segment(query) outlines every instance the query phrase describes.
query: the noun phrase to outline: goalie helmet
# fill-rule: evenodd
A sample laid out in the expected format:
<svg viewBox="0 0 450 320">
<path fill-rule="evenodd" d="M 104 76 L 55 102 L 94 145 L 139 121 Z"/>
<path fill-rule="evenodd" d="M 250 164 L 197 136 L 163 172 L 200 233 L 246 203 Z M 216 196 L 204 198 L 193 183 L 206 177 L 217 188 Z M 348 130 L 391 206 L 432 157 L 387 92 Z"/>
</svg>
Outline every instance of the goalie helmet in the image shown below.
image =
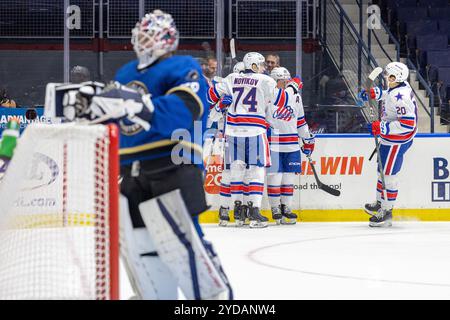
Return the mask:
<svg viewBox="0 0 450 320">
<path fill-rule="evenodd" d="M 400 62 L 390 62 L 386 67 L 384 73 L 385 77 L 389 78 L 390 76 L 394 76 L 395 78 L 395 82 L 399 82 L 397 83 L 403 82 L 407 80 L 409 75 L 409 71 L 408 67 L 404 64 Z"/>
<path fill-rule="evenodd" d="M 153 12 L 145 15 L 136 25 L 133 29 L 131 41 L 134 50 L 139 60 L 138 68 L 141 69 L 150 65 L 163 55 L 176 50 L 179 42 L 179 34 L 171 15 L 159 10 L 154 10 Z"/>
<path fill-rule="evenodd" d="M 274 68 L 273 68 L 270 74 L 271 77 L 275 80 L 288 80 L 292 77 L 291 76 L 289 72 L 286 68 L 282 67 L 276 67 Z"/>
<path fill-rule="evenodd" d="M 255 72 L 256 73 L 261 73 L 264 71 L 265 65 L 265 60 L 264 56 L 259 53 L 255 52 L 249 52 L 244 56 L 243 61 L 245 69 L 251 70 Z"/>
<path fill-rule="evenodd" d="M 245 69 L 244 63 L 242 62 L 238 62 L 234 65 L 233 69 L 233 73 L 238 73 L 238 74 L 244 71 Z"/>
</svg>

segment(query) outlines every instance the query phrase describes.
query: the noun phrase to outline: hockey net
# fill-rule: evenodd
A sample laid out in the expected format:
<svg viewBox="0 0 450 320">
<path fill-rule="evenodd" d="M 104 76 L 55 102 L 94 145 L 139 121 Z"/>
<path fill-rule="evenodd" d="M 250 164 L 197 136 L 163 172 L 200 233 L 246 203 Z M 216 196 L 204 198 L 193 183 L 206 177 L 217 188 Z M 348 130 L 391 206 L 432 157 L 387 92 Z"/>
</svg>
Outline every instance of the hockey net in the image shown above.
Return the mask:
<svg viewBox="0 0 450 320">
<path fill-rule="evenodd" d="M 64 124 L 32 124 L 25 130 L 18 143 L 13 158 L 0 186 L 0 299 L 118 299 L 118 144 L 118 134 L 116 126 Z"/>
</svg>

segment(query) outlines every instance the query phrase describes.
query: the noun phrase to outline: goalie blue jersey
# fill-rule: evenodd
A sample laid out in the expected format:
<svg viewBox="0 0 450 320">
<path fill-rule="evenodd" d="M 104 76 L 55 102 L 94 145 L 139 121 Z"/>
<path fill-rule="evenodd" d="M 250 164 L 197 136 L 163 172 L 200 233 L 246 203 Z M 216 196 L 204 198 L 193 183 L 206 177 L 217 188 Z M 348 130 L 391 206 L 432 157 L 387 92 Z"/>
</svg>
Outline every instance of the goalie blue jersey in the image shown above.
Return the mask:
<svg viewBox="0 0 450 320">
<path fill-rule="evenodd" d="M 130 87 L 138 90 L 141 94 L 150 93 L 152 101 L 155 107 L 151 122 L 151 127 L 149 131 L 145 131 L 141 126 L 126 119 L 119 121 L 120 133 L 120 149 L 121 165 L 127 165 L 136 160 L 150 160 L 172 155 L 172 161 L 177 164 L 183 163 L 193 163 L 202 166 L 202 153 L 203 135 L 208 115 L 208 104 L 206 98 L 208 85 L 202 74 L 201 67 L 195 59 L 189 56 L 172 56 L 141 70 L 137 69 L 138 61 L 134 60 L 125 65 L 117 72 L 115 80 Z"/>
</svg>

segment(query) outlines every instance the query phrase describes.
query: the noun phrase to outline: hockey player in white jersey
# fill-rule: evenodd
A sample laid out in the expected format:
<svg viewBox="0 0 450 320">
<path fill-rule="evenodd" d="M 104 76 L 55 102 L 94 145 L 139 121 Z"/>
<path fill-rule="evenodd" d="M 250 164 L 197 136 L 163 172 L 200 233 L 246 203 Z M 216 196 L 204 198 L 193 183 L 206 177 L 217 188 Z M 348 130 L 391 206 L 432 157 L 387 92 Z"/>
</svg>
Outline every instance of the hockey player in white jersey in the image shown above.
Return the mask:
<svg viewBox="0 0 450 320">
<path fill-rule="evenodd" d="M 224 166 L 221 174 L 221 178 L 219 196 L 220 200 L 219 217 L 219 226 L 227 226 L 230 220 L 229 214 L 231 198 L 230 179 L 231 178 L 229 166 Z M 216 107 L 210 112 L 210 120 L 217 121 L 218 133 L 224 135 L 223 139 L 219 138 L 220 143 L 225 140 L 225 134 L 224 136 L 226 125 L 227 108 L 232 102 L 225 104 L 216 104 Z M 235 199 L 234 211 L 238 217 L 240 215 L 240 211 L 246 209 L 242 207 L 243 201 L 243 194 L 238 193 L 235 197 L 240 199 Z M 237 62 L 233 68 L 233 73 L 240 74 L 244 72 L 245 68 L 243 62 Z M 220 99 L 222 102 L 225 97 L 227 102 L 229 96 L 225 96 Z"/>
<path fill-rule="evenodd" d="M 387 65 L 384 72 L 388 85 L 388 89 L 384 90 L 380 87 L 371 88 L 369 92 L 362 90 L 359 95 L 362 100 L 368 101 L 370 93 L 372 99 L 381 100 L 384 102 L 381 115 L 381 121 L 374 121 L 369 126 L 369 131 L 374 135 L 380 135 L 380 151 L 381 161 L 385 179 L 385 184 L 386 190 L 383 190 L 380 175 L 378 172 L 377 191 L 377 198 L 376 202 L 365 205 L 365 211 L 371 215 L 370 222 L 370 227 L 383 227 L 392 225 L 392 212 L 398 193 L 398 175 L 402 167 L 404 156 L 413 143 L 413 139 L 417 131 L 417 104 L 412 90 L 407 81 L 409 73 L 408 67 L 404 64 L 399 62 L 392 62 Z"/>
<path fill-rule="evenodd" d="M 245 55 L 243 61 L 245 68 L 244 74 L 230 74 L 221 83 L 216 83 L 208 90 L 208 97 L 211 103 L 215 103 L 224 95 L 233 95 L 233 102 L 227 111 L 226 130 L 225 165 L 231 169 L 230 189 L 233 201 L 237 200 L 243 193 L 247 207 L 251 228 L 257 228 L 266 227 L 268 219 L 260 214 L 260 209 L 264 186 L 265 167 L 270 166 L 270 153 L 268 144 L 266 115 L 273 109 L 286 107 L 289 100 L 298 91 L 300 79 L 295 78 L 288 82 L 286 90 L 277 88 L 274 80 L 268 76 L 263 74 L 265 58 L 260 54 L 253 51 Z M 236 226 L 241 226 L 247 218 L 240 209 L 240 217 L 235 213 Z"/>
<path fill-rule="evenodd" d="M 275 111 L 268 115 L 269 129 L 269 139 L 271 154 L 272 165 L 267 170 L 267 192 L 272 213 L 272 218 L 279 224 L 296 224 L 297 215 L 291 211 L 291 206 L 293 194 L 293 187 L 296 177 L 301 171 L 301 159 L 300 148 L 305 155 L 310 156 L 314 149 L 315 142 L 314 137 L 310 132 L 308 125 L 305 120 L 303 105 L 301 97 L 297 92 L 290 101 L 284 112 Z M 278 88 L 284 88 L 287 82 L 291 77 L 289 71 L 283 67 L 276 67 L 271 72 L 270 76 L 277 81 Z M 303 144 L 302 149 L 300 146 L 299 137 L 303 140 Z"/>
</svg>

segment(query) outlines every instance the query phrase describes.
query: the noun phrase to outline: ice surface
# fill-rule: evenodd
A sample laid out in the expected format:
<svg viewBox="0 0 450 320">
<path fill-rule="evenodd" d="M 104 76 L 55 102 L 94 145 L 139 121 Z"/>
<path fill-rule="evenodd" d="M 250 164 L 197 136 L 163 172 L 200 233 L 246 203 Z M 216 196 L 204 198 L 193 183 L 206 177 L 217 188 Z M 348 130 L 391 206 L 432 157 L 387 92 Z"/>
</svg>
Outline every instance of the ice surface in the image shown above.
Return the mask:
<svg viewBox="0 0 450 320">
<path fill-rule="evenodd" d="M 367 223 L 302 223 L 292 226 L 281 226 L 271 225 L 265 229 L 234 228 L 233 224 L 225 228 L 210 224 L 203 226 L 207 239 L 213 242 L 233 287 L 236 299 L 450 299 L 450 223 L 446 222 L 394 222 L 393 228 L 370 229 Z M 129 298 L 130 292 L 125 292 L 127 284 L 122 274 L 123 284 L 121 292 L 123 298 Z"/>
</svg>

